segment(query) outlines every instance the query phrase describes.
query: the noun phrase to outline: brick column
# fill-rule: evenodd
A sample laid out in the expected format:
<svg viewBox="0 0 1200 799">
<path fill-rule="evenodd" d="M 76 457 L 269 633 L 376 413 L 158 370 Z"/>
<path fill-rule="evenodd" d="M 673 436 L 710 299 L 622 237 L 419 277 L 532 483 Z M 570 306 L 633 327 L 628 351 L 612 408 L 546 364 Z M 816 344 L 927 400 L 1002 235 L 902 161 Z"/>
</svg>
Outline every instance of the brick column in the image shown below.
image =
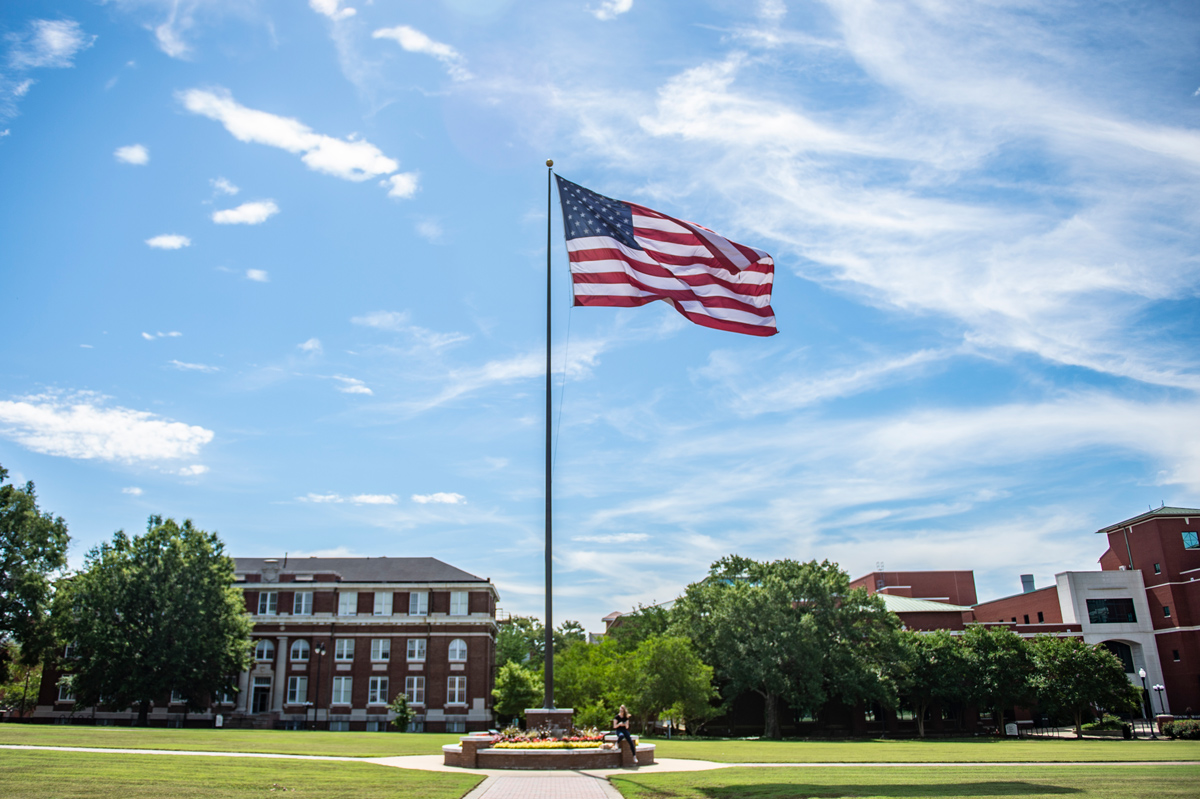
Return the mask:
<svg viewBox="0 0 1200 799">
<path fill-rule="evenodd" d="M 272 697 L 271 710 L 277 713 L 282 711 L 287 687 L 288 636 L 278 636 L 277 641 L 277 656 L 272 691 Z"/>
</svg>

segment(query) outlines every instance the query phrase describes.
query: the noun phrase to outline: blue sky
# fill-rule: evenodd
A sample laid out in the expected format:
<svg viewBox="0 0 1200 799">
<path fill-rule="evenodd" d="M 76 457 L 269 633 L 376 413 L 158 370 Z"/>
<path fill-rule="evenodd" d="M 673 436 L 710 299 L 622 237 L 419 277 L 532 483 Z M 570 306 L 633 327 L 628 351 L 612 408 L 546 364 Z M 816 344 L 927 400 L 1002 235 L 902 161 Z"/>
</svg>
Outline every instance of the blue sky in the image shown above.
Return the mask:
<svg viewBox="0 0 1200 799">
<path fill-rule="evenodd" d="M 702 0 L 698 2 L 454 0 L 403 3 L 117 0 L 60 4 L 28 1 L 0 7 L 0 258 L 5 325 L 0 361 L 0 465 L 37 483 L 42 505 L 69 520 L 73 563 L 118 528 L 140 532 L 151 513 L 190 518 L 244 556 L 333 554 L 437 557 L 497 582 L 506 611 L 541 612 L 546 157 L 571 181 L 702 224 L 775 256 L 778 336 L 763 340 L 691 326 L 661 302 L 638 309 L 571 308 L 559 218 L 554 221 L 556 614 L 597 630 L 605 613 L 672 597 L 722 555 L 834 559 L 855 577 L 874 569 L 975 569 L 981 600 L 1020 591 L 1019 574 L 1095 568 L 1103 547 L 1092 531 L 1156 505 L 1200 506 L 1200 65 L 1200 14 L 1193 3 Z"/>
</svg>

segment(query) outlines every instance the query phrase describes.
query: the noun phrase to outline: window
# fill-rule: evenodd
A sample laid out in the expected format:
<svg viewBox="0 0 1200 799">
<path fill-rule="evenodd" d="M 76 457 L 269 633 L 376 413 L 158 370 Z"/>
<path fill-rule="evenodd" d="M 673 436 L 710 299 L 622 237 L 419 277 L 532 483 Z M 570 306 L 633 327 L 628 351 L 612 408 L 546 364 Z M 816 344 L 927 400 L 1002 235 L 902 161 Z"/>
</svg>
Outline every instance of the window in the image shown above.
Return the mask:
<svg viewBox="0 0 1200 799">
<path fill-rule="evenodd" d="M 388 616 L 392 615 L 393 609 L 393 594 L 390 592 L 376 592 L 374 595 L 374 602 L 373 615 L 380 616 Z"/>
<path fill-rule="evenodd" d="M 1028 614 L 1024 614 L 1023 618 L 1024 620 L 1024 624 L 1029 624 L 1030 622 L 1030 618 Z"/>
<path fill-rule="evenodd" d="M 305 676 L 290 676 L 288 679 L 287 696 L 286 701 L 289 704 L 302 704 L 306 702 L 307 694 L 307 684 L 308 678 Z"/>
<path fill-rule="evenodd" d="M 184 704 L 186 700 L 180 692 L 172 689 L 169 702 L 171 704 Z"/>
<path fill-rule="evenodd" d="M 1125 673 L 1132 674 L 1136 671 L 1131 648 L 1128 644 L 1118 641 L 1106 641 L 1101 644 L 1121 661 Z"/>
<path fill-rule="evenodd" d="M 1177 650 L 1172 650 L 1173 656 L 1173 661 L 1178 662 L 1181 660 L 1179 650 L 1175 649 Z"/>
<path fill-rule="evenodd" d="M 467 660 L 467 647 L 466 642 L 462 639 L 455 639 L 451 641 L 449 648 L 449 660 L 453 662 L 462 662 Z"/>
<path fill-rule="evenodd" d="M 406 677 L 405 690 L 407 702 L 411 705 L 425 705 L 425 677 L 421 676 L 410 676 Z"/>
<path fill-rule="evenodd" d="M 271 661 L 274 657 L 274 652 L 275 648 L 273 642 L 268 639 L 260 639 L 256 645 L 255 650 L 255 659 L 259 661 Z"/>
<path fill-rule="evenodd" d="M 337 731 L 344 732 L 349 731 L 349 721 L 330 721 L 328 725 L 329 731 Z"/>
<path fill-rule="evenodd" d="M 1038 623 L 1043 623 L 1044 621 L 1044 616 L 1043 612 L 1040 611 L 1037 613 Z"/>
<path fill-rule="evenodd" d="M 73 702 L 75 699 L 73 692 L 68 684 L 62 684 L 59 686 L 58 701 L 63 702 Z"/>
<path fill-rule="evenodd" d="M 1193 531 L 1186 531 L 1182 533 L 1183 544 L 1185 549 L 1200 549 L 1200 534 Z"/>
<path fill-rule="evenodd" d="M 1164 618 L 1171 618 L 1171 611 L 1169 605 L 1163 605 L 1163 614 Z"/>
<path fill-rule="evenodd" d="M 1132 598 L 1116 598 L 1114 599 L 1087 599 L 1087 605 L 1090 623 L 1096 624 L 1117 623 L 1137 623 Z"/>
<path fill-rule="evenodd" d="M 310 656 L 310 646 L 308 642 L 302 638 L 293 642 L 290 652 L 290 659 L 293 661 L 307 661 Z"/>
<path fill-rule="evenodd" d="M 451 676 L 448 680 L 447 704 L 466 704 L 466 676 Z"/>
<path fill-rule="evenodd" d="M 424 616 L 428 614 L 428 592 L 414 592 L 409 593 L 409 615 L 420 616 Z"/>
<path fill-rule="evenodd" d="M 354 658 L 354 648 L 355 640 L 351 638 L 336 639 L 335 646 L 335 660 L 340 661 L 352 661 Z"/>
<path fill-rule="evenodd" d="M 350 591 L 340 593 L 339 597 L 338 616 L 353 616 L 357 615 L 357 592 Z"/>
<path fill-rule="evenodd" d="M 451 592 L 450 611 L 450 615 L 468 615 L 468 592 L 462 591 Z"/>
<path fill-rule="evenodd" d="M 388 690 L 388 677 L 371 677 L 369 680 L 368 705 L 385 705 L 389 702 L 387 696 Z"/>
<path fill-rule="evenodd" d="M 1157 563 L 1155 563 L 1153 567 L 1154 573 L 1155 574 L 1161 574 L 1161 564 Z"/>
<path fill-rule="evenodd" d="M 295 592 L 293 602 L 293 615 L 311 615 L 313 604 L 313 592 L 307 591 L 305 592 Z"/>
<path fill-rule="evenodd" d="M 390 639 L 372 639 L 371 644 L 371 661 L 388 661 L 390 658 Z"/>
<path fill-rule="evenodd" d="M 347 676 L 336 676 L 333 681 L 332 704 L 342 704 L 349 705 L 351 701 L 352 678 Z"/>
<path fill-rule="evenodd" d="M 276 615 L 278 594 L 277 592 L 260 592 L 258 599 L 258 615 Z"/>
<path fill-rule="evenodd" d="M 236 701 L 236 692 L 232 690 L 218 690 L 215 696 L 214 702 L 218 704 L 234 704 Z"/>
<path fill-rule="evenodd" d="M 63 652 L 63 659 L 71 659 L 75 657 L 75 651 L 76 647 L 74 643 L 69 643 L 65 645 Z"/>
<path fill-rule="evenodd" d="M 418 661 L 424 661 L 426 658 L 426 639 L 409 639 L 407 643 L 407 660 L 411 662 Z"/>
<path fill-rule="evenodd" d="M 460 733 L 465 732 L 465 721 L 446 721 L 446 731 L 449 733 Z"/>
</svg>

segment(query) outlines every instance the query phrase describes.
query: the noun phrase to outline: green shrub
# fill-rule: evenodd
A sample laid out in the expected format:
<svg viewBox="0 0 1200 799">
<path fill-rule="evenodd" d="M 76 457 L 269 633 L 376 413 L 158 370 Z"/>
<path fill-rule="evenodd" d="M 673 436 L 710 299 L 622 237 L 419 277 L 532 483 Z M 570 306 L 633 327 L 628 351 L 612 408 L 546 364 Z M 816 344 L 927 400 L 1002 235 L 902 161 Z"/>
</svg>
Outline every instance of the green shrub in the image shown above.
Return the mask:
<svg viewBox="0 0 1200 799">
<path fill-rule="evenodd" d="M 1200 720 L 1192 719 L 1186 720 L 1179 720 L 1168 722 L 1163 725 L 1163 731 L 1170 739 L 1200 740 Z"/>
<path fill-rule="evenodd" d="M 1112 730 L 1121 730 L 1125 724 L 1120 718 L 1110 714 L 1105 714 L 1100 720 L 1082 725 L 1082 730 L 1087 731 Z"/>
</svg>

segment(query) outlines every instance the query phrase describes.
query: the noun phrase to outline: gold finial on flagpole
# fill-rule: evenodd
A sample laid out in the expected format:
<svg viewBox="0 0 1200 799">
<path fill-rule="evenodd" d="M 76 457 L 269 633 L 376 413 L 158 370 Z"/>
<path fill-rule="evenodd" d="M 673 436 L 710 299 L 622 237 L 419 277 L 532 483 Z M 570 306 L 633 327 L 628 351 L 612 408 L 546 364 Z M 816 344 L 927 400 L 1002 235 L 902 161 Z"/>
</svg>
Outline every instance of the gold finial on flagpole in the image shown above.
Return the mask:
<svg viewBox="0 0 1200 799">
<path fill-rule="evenodd" d="M 546 164 L 547 167 L 553 167 L 554 163 L 552 159 L 547 159 Z"/>
</svg>

